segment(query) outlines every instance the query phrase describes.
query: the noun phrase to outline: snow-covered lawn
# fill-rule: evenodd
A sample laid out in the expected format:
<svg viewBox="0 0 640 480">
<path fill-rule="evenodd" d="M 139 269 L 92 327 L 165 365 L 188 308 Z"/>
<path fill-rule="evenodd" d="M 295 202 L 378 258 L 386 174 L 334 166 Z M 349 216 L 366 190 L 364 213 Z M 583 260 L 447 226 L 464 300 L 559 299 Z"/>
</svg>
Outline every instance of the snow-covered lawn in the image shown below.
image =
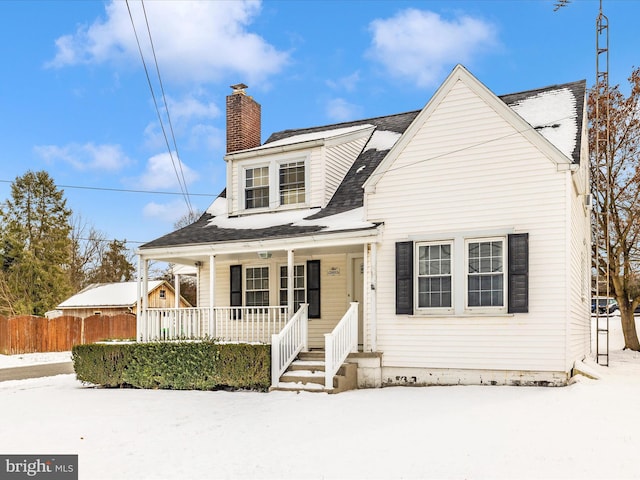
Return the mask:
<svg viewBox="0 0 640 480">
<path fill-rule="evenodd" d="M 340 478 L 387 479 L 403 478 L 508 479 L 537 478 L 606 479 L 640 478 L 638 455 L 640 448 L 640 354 L 621 351 L 619 321 L 612 320 L 611 365 L 608 369 L 587 361 L 590 368 L 601 375 L 600 381 L 580 377 L 572 386 L 561 388 L 525 387 L 400 387 L 346 392 L 332 396 L 320 393 L 205 392 L 95 389 L 84 386 L 71 375 L 0 383 L 1 414 L 0 454 L 78 454 L 80 479 L 266 479 Z M 7 360 L 0 357 L 0 368 Z"/>
</svg>

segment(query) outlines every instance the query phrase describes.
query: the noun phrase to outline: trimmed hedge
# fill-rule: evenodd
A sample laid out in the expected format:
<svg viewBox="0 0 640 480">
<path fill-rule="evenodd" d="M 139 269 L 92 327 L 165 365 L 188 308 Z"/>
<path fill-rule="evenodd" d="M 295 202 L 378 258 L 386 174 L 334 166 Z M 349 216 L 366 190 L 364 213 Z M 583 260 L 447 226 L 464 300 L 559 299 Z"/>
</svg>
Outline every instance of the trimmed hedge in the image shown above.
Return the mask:
<svg viewBox="0 0 640 480">
<path fill-rule="evenodd" d="M 75 345 L 72 350 L 72 357 L 77 378 L 81 381 L 106 387 L 126 387 L 160 389 L 194 390 L 241 389 L 266 391 L 271 383 L 270 374 L 271 364 L 270 345 L 242 344 L 222 344 L 208 340 L 206 341 L 131 343 Z"/>
</svg>

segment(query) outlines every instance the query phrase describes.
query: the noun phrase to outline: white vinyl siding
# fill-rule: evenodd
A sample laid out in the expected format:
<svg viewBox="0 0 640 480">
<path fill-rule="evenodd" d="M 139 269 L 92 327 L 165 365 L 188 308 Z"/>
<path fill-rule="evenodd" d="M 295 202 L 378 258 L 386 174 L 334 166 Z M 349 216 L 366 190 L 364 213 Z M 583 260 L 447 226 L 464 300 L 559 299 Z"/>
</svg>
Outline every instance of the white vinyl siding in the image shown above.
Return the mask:
<svg viewBox="0 0 640 480">
<path fill-rule="evenodd" d="M 355 160 L 362 150 L 369 138 L 368 135 L 345 143 L 332 146 L 328 146 L 325 150 L 326 154 L 325 180 L 324 196 L 322 206 L 326 205 L 333 196 L 339 186 Z"/>
<path fill-rule="evenodd" d="M 384 243 L 378 248 L 377 297 L 378 349 L 384 353 L 384 366 L 408 366 L 426 368 L 473 368 L 478 369 L 564 371 L 565 314 L 568 291 L 565 275 L 555 273 L 564 271 L 569 233 L 565 228 L 567 172 L 559 172 L 554 162 L 544 156 L 510 124 L 462 82 L 458 82 L 413 137 L 365 200 L 368 221 L 384 221 Z M 508 233 L 529 232 L 529 313 L 492 315 L 485 312 L 460 316 L 395 315 L 395 242 L 456 237 L 489 237 L 493 232 Z"/>
</svg>

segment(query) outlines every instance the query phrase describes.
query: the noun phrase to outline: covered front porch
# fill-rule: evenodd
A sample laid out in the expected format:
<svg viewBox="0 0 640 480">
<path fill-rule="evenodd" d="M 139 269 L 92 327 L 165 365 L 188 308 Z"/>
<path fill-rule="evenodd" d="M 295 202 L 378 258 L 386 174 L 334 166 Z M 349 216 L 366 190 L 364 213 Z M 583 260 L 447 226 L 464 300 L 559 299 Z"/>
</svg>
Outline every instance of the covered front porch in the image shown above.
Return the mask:
<svg viewBox="0 0 640 480">
<path fill-rule="evenodd" d="M 142 295 L 138 311 L 137 336 L 138 341 L 170 341 L 184 339 L 215 339 L 222 342 L 250 342 L 272 344 L 272 376 L 274 384 L 300 352 L 311 350 L 324 351 L 326 367 L 326 386 L 333 382 L 332 377 L 351 352 L 375 351 L 375 307 L 375 291 L 371 286 L 375 281 L 375 235 L 368 231 L 359 238 L 345 238 L 311 242 L 305 241 L 283 248 L 282 243 L 252 242 L 233 249 L 228 245 L 216 245 L 216 252 L 211 254 L 212 246 L 182 247 L 180 252 L 142 252 L 139 256 L 139 287 L 142 292 L 148 280 L 149 261 L 160 260 L 188 267 L 186 274 L 195 276 L 197 287 L 197 306 L 190 308 L 150 308 Z M 175 277 L 176 298 L 180 293 L 180 272 Z"/>
</svg>

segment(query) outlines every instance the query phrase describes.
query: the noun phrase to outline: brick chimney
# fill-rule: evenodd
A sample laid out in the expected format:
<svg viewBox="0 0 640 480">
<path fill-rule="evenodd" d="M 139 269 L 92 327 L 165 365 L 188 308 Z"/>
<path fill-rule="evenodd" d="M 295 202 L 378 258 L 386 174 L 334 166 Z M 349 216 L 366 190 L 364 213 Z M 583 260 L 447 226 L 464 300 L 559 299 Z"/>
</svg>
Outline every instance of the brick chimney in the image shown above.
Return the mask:
<svg viewBox="0 0 640 480">
<path fill-rule="evenodd" d="M 233 93 L 226 97 L 227 145 L 227 153 L 256 147 L 261 145 L 261 106 L 250 96 L 246 95 L 245 89 L 249 87 L 241 83 L 231 86 Z"/>
</svg>

